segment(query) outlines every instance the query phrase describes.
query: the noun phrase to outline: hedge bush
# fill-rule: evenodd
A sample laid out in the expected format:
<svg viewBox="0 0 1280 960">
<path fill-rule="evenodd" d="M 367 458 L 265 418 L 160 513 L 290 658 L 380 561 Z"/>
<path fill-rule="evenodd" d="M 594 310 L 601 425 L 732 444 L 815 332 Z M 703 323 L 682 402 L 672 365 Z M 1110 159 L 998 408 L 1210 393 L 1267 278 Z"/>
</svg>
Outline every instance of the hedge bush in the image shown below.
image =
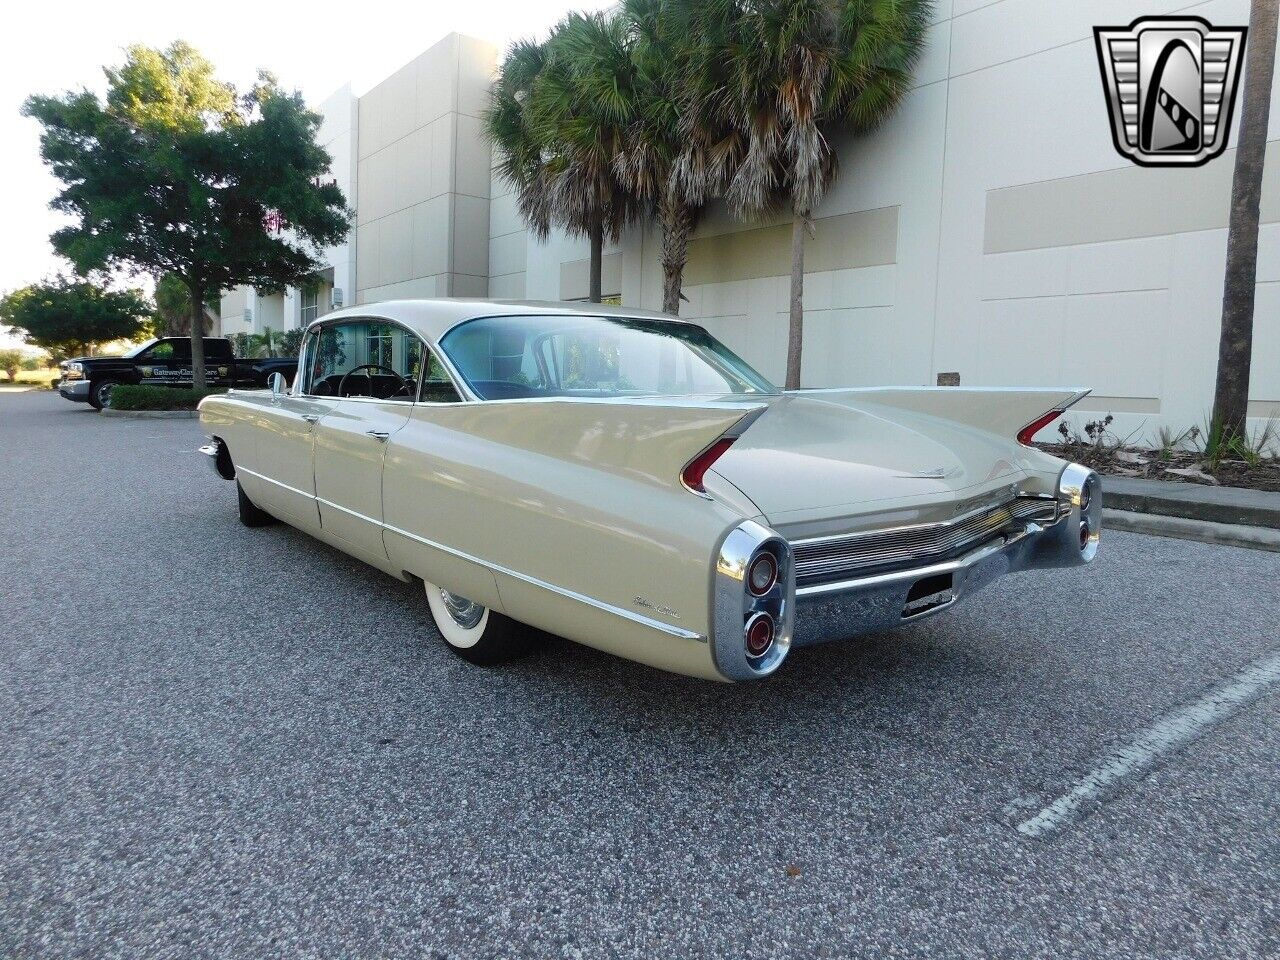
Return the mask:
<svg viewBox="0 0 1280 960">
<path fill-rule="evenodd" d="M 194 410 L 203 397 L 226 392 L 224 388 L 198 390 L 189 388 L 174 388 L 144 385 L 118 385 L 112 390 L 110 405 L 111 409 L 129 411 L 152 410 Z"/>
</svg>

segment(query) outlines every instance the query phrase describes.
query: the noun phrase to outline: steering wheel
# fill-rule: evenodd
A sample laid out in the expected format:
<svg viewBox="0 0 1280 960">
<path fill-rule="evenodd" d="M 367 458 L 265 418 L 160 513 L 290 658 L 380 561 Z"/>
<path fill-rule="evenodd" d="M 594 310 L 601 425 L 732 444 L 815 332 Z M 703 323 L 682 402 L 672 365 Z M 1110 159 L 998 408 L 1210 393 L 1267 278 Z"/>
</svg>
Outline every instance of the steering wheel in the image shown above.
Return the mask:
<svg viewBox="0 0 1280 960">
<path fill-rule="evenodd" d="M 357 372 L 366 369 L 383 371 L 395 377 L 401 381 L 400 387 L 392 396 L 402 393 L 411 394 L 412 381 L 405 378 L 392 369 L 381 365 L 372 363 L 357 366 L 348 371 L 340 380 L 337 391 L 337 396 L 346 397 L 345 388 L 348 378 Z"/>
</svg>

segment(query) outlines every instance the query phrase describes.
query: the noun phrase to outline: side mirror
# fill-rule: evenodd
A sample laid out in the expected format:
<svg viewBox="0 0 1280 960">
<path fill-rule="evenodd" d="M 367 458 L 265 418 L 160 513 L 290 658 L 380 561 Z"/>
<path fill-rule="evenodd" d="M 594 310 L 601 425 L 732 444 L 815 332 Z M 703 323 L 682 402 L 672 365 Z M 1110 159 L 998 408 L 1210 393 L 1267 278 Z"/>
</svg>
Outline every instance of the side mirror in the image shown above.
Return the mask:
<svg viewBox="0 0 1280 960">
<path fill-rule="evenodd" d="M 287 393 L 288 387 L 286 379 L 282 373 L 274 372 L 268 378 L 267 383 L 272 395 L 273 400 L 277 400 Z"/>
</svg>

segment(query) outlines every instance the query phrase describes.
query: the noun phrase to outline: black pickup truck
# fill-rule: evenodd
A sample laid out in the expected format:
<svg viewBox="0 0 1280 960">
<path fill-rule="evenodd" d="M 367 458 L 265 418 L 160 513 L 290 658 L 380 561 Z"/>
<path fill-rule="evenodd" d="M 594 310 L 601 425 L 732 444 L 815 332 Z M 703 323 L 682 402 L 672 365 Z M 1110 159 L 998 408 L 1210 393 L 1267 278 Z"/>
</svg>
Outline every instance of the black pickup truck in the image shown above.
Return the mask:
<svg viewBox="0 0 1280 960">
<path fill-rule="evenodd" d="M 99 410 L 110 404 L 111 390 L 119 384 L 140 384 L 189 389 L 193 382 L 191 340 L 185 337 L 153 339 L 120 357 L 86 357 L 63 361 L 60 365 L 62 376 L 58 389 L 61 395 L 68 400 L 87 403 Z M 266 387 L 269 375 L 280 372 L 291 382 L 298 366 L 295 358 L 235 359 L 231 340 L 224 338 L 203 338 L 207 385 L 211 387 Z"/>
</svg>

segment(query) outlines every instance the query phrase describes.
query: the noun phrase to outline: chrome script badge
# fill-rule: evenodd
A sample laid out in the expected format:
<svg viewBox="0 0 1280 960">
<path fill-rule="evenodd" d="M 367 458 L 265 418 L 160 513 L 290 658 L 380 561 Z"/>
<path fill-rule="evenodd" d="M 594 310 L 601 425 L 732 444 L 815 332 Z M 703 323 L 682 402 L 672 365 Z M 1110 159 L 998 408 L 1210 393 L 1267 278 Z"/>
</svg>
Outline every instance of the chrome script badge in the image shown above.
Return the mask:
<svg viewBox="0 0 1280 960">
<path fill-rule="evenodd" d="M 1243 27 L 1216 28 L 1203 19 L 1191 17 L 1143 17 L 1124 27 L 1098 27 L 1094 29 L 1105 94 L 1111 113 L 1113 141 L 1121 155 L 1142 166 L 1198 166 L 1218 156 L 1226 148 L 1247 29 Z"/>
</svg>

